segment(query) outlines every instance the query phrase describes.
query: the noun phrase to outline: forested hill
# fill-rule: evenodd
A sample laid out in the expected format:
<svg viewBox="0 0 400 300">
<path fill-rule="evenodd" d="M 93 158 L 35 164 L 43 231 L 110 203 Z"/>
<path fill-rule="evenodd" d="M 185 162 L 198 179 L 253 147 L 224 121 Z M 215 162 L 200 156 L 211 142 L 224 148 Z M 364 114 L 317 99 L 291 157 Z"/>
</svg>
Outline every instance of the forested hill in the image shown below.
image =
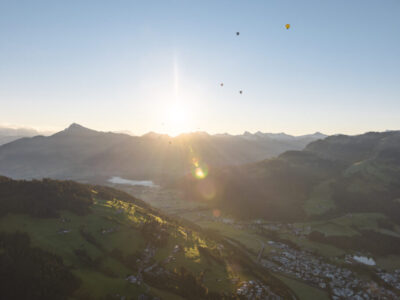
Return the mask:
<svg viewBox="0 0 400 300">
<path fill-rule="evenodd" d="M 349 164 L 363 161 L 369 159 L 373 159 L 386 160 L 390 163 L 399 163 L 400 155 L 400 131 L 388 131 L 386 132 L 371 132 L 361 135 L 354 136 L 338 135 L 327 137 L 326 139 L 312 142 L 305 149 L 305 150 L 316 154 L 321 157 L 333 160 L 343 161 Z"/>
<path fill-rule="evenodd" d="M 210 186 L 215 187 L 215 195 L 212 201 L 207 201 L 213 206 L 218 207 L 229 213 L 245 218 L 263 218 L 273 220 L 299 220 L 327 215 L 339 215 L 351 212 L 382 212 L 399 223 L 400 218 L 400 131 L 378 133 L 374 132 L 356 136 L 347 136 L 341 135 L 328 137 L 311 143 L 302 151 L 288 151 L 275 158 L 240 167 L 222 168 L 211 170 L 207 179 L 201 183 L 188 177 L 181 183 L 181 188 L 185 190 L 188 199 L 200 199 L 204 198 L 198 185 Z"/>
<path fill-rule="evenodd" d="M 204 231 L 190 223 L 165 216 L 139 200 L 123 192 L 106 187 L 80 184 L 70 181 L 43 180 L 39 181 L 17 181 L 0 176 L 0 298 L 10 300 L 36 299 L 40 300 L 75 299 L 87 300 L 96 299 L 184 299 L 238 299 L 237 290 L 244 284 L 273 299 L 292 297 L 292 293 L 284 284 L 257 265 L 244 253 L 216 234 Z"/>
<path fill-rule="evenodd" d="M 124 192 L 104 186 L 94 186 L 82 184 L 72 181 L 65 181 L 48 179 L 27 181 L 28 180 L 14 180 L 0 175 L 0 217 L 8 213 L 21 213 L 28 214 L 35 217 L 44 218 L 59 217 L 61 211 L 68 211 L 80 215 L 85 215 L 89 213 L 91 207 L 94 203 L 95 196 L 102 199 L 110 199 L 117 198 L 124 201 L 136 204 L 153 212 L 150 206 L 143 201 L 136 198 Z"/>
</svg>

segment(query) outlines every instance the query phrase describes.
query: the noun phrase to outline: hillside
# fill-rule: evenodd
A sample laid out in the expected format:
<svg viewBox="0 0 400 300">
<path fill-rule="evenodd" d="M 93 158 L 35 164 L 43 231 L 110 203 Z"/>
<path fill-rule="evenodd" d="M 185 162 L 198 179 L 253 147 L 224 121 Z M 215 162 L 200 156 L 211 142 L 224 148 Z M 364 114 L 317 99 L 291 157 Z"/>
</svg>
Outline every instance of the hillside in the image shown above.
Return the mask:
<svg viewBox="0 0 400 300">
<path fill-rule="evenodd" d="M 398 223 L 400 219 L 400 154 L 400 131 L 378 133 L 368 133 L 357 136 L 333 136 L 311 143 L 302 151 L 288 151 L 275 158 L 257 163 L 239 167 L 220 168 L 211 172 L 201 185 L 213 185 L 216 190 L 215 195 L 210 204 L 242 218 L 263 218 L 271 220 L 301 220 L 359 212 L 380 212 L 388 216 Z M 185 190 L 187 199 L 200 199 L 204 198 L 198 187 L 200 183 L 188 176 L 181 184 L 181 188 Z"/>
<path fill-rule="evenodd" d="M 287 136 L 276 138 L 267 134 L 247 134 L 234 136 L 226 134 L 215 135 L 199 132 L 181 135 L 173 138 L 166 135 L 150 133 L 140 137 L 108 132 L 100 132 L 85 128 L 77 124 L 72 124 L 69 128 L 48 137 L 38 136 L 31 138 L 23 138 L 0 147 L 0 174 L 18 179 L 42 178 L 47 177 L 59 179 L 70 179 L 103 182 L 112 176 L 118 176 L 135 179 L 165 180 L 166 176 L 180 176 L 190 171 L 194 155 L 211 167 L 218 166 L 237 165 L 259 161 L 279 154 L 285 151 L 304 148 L 308 142 L 325 136 L 319 134 L 297 137 Z"/>
<path fill-rule="evenodd" d="M 190 223 L 165 216 L 141 201 L 123 192 L 106 187 L 85 185 L 69 181 L 56 181 L 47 179 L 42 181 L 15 181 L 5 177 L 0 177 L 0 271 L 2 279 L 0 283 L 1 294 L 4 299 L 135 299 L 139 296 L 143 299 L 238 299 L 256 291 L 263 298 L 273 299 L 294 297 L 283 283 L 255 264 L 246 254 L 218 235 L 209 233 Z M 241 297 L 237 291 L 241 287 Z"/>
</svg>

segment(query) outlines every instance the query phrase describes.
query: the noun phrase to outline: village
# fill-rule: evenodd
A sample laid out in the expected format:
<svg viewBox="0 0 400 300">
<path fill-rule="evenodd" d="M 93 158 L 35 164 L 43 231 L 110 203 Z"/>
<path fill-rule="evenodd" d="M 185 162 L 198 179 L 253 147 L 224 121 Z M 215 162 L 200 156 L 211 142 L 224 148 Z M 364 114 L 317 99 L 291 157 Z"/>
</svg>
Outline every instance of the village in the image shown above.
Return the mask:
<svg viewBox="0 0 400 300">
<path fill-rule="evenodd" d="M 275 294 L 274 294 L 269 287 L 256 280 L 249 280 L 251 281 L 247 281 L 241 282 L 240 286 L 237 290 L 236 292 L 239 297 L 246 299 L 261 299 L 278 300 L 282 298 Z"/>
<path fill-rule="evenodd" d="M 376 267 L 373 259 L 349 254 L 345 256 L 344 261 L 349 267 L 352 265 L 366 265 L 370 266 L 377 277 L 381 279 L 380 285 L 374 281 L 370 281 L 363 279 L 356 273 L 347 268 L 333 262 L 328 262 L 323 258 L 308 251 L 296 249 L 284 243 L 270 240 L 267 244 L 269 248 L 273 248 L 268 254 L 264 254 L 265 245 L 261 242 L 261 249 L 257 256 L 257 261 L 267 269 L 274 272 L 303 281 L 317 288 L 328 291 L 333 299 L 355 299 L 359 300 L 366 299 L 395 299 L 400 296 L 394 292 L 396 290 L 400 292 L 400 269 L 396 270 L 392 272 L 388 272 Z M 268 231 L 271 232 L 280 232 L 285 231 L 301 239 L 306 238 L 311 231 L 311 226 L 298 227 L 293 224 L 275 223 L 266 223 L 262 220 L 256 220 L 248 222 L 238 221 L 225 217 L 216 218 L 205 213 L 198 213 L 200 219 L 224 224 L 239 230 L 250 230 L 258 232 Z M 254 294 L 254 290 L 245 285 L 243 289 L 247 291 L 247 295 Z M 243 293 L 241 288 L 238 292 Z"/>
<path fill-rule="evenodd" d="M 265 244 L 261 242 L 261 249 L 257 256 L 256 261 L 270 272 L 276 273 L 303 281 L 319 289 L 327 291 L 333 299 L 354 299 L 359 300 L 378 299 L 395 299 L 399 294 L 393 291 L 400 291 L 400 269 L 388 272 L 374 266 L 373 260 L 360 261 L 358 256 L 346 255 L 343 263 L 334 263 L 308 251 L 299 249 L 279 241 L 268 240 Z M 158 250 L 157 246 L 149 243 L 144 249 L 141 257 L 137 259 L 137 273 L 128 275 L 125 280 L 131 284 L 147 286 L 143 278 L 145 273 L 155 276 L 172 275 L 166 266 L 172 262 L 176 261 L 176 255 L 183 250 L 182 246 L 175 245 L 168 256 L 162 261 L 155 263 L 153 258 Z M 278 295 L 274 294 L 268 286 L 256 280 L 242 281 L 238 278 L 234 278 L 237 287 L 236 294 L 240 299 L 281 299 Z M 260 227 L 275 231 L 283 229 L 288 230 L 298 236 L 306 236 L 310 231 L 310 227 L 298 228 L 290 224 L 264 224 L 260 221 L 248 222 L 237 222 L 228 218 L 209 218 L 215 222 L 221 222 L 235 228 L 246 228 L 258 230 Z M 368 280 L 351 270 L 351 265 L 360 265 L 361 263 L 368 264 L 372 272 L 381 280 Z M 101 234 L 111 234 L 118 231 L 118 227 L 100 228 Z M 60 228 L 57 234 L 68 234 L 70 229 Z M 266 245 L 269 249 L 268 253 L 264 253 Z M 62 219 L 62 224 L 70 221 Z M 190 237 L 190 232 L 185 233 Z M 222 248 L 222 244 L 217 247 Z"/>
<path fill-rule="evenodd" d="M 333 299 L 373 299 L 377 298 L 382 299 L 393 299 L 398 298 L 396 294 L 390 290 L 378 285 L 376 282 L 363 279 L 354 272 L 347 268 L 338 266 L 324 261 L 320 258 L 306 251 L 294 249 L 285 244 L 278 242 L 269 241 L 268 244 L 276 249 L 275 254 L 268 259 L 263 259 L 261 262 L 264 267 L 275 272 L 283 273 L 289 276 L 295 277 L 315 286 L 330 291 Z M 399 281 L 400 269 L 394 273 L 398 276 L 396 277 L 388 273 L 376 273 L 381 274 L 381 278 L 389 283 L 390 282 L 394 288 L 399 288 Z"/>
</svg>

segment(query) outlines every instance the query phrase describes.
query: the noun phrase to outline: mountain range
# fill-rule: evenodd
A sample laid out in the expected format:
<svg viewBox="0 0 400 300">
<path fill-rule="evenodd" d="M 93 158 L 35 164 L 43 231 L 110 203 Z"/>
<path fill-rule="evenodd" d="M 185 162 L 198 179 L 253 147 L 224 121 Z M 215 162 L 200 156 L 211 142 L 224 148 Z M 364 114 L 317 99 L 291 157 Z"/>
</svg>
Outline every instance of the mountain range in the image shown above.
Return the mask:
<svg viewBox="0 0 400 300">
<path fill-rule="evenodd" d="M 182 134 L 176 137 L 154 133 L 149 133 L 142 136 L 132 136 L 127 134 L 95 131 L 74 123 L 64 130 L 49 136 L 39 136 L 22 138 L 0 147 L 0 174 L 15 178 L 39 178 L 48 177 L 62 179 L 91 180 L 102 180 L 111 176 L 120 176 L 130 178 L 150 179 L 158 181 L 162 181 L 175 176 L 181 176 L 190 171 L 193 159 L 203 162 L 210 168 L 219 166 L 236 165 L 258 161 L 278 155 L 286 150 L 298 150 L 303 148 L 310 142 L 326 136 L 320 133 L 297 137 L 281 134 L 260 133 L 237 135 L 222 134 L 210 135 L 204 132 L 198 132 Z"/>
</svg>

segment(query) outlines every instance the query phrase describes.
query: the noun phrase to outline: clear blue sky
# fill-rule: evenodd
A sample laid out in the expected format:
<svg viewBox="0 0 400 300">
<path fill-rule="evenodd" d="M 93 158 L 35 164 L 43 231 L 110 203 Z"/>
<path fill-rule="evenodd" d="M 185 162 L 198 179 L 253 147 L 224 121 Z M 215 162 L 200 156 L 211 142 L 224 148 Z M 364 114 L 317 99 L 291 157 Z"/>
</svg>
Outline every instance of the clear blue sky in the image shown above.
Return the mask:
<svg viewBox="0 0 400 300">
<path fill-rule="evenodd" d="M 330 134 L 339 132 L 353 134 L 373 130 L 400 129 L 400 0 L 260 1 L 188 1 L 144 1 L 73 1 L 30 1 L 0 0 L 0 124 L 9 124 L 54 130 L 61 129 L 74 122 L 99 130 L 129 130 L 139 135 L 148 131 L 175 133 L 182 131 L 203 130 L 211 133 L 222 132 L 238 133 L 248 130 L 300 134 L 320 131 Z M 283 28 L 286 23 L 292 24 L 290 31 Z"/>
</svg>

